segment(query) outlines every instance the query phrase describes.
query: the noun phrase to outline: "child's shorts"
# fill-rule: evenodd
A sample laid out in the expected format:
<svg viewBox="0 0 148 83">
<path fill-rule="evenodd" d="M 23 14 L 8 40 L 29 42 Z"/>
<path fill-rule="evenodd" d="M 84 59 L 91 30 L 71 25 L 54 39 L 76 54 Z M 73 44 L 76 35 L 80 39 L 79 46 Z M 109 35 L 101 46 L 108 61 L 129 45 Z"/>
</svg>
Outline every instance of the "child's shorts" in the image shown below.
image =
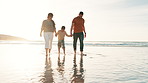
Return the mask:
<svg viewBox="0 0 148 83">
<path fill-rule="evenodd" d="M 65 48 L 65 44 L 64 40 L 58 40 L 58 45 L 59 49 L 60 47 Z"/>
</svg>

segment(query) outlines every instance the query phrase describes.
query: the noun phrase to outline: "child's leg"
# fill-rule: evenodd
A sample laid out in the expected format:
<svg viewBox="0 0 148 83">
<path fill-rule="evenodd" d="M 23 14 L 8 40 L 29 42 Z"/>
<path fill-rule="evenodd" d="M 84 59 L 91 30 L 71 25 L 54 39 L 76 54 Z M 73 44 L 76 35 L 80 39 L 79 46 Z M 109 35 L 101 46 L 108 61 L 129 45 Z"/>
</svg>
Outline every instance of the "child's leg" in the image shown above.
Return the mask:
<svg viewBox="0 0 148 83">
<path fill-rule="evenodd" d="M 65 56 L 65 43 L 63 39 L 61 43 L 62 43 L 62 44 L 63 52 Z"/>
<path fill-rule="evenodd" d="M 61 42 L 62 41 L 58 40 L 58 53 L 60 54 Z"/>
</svg>

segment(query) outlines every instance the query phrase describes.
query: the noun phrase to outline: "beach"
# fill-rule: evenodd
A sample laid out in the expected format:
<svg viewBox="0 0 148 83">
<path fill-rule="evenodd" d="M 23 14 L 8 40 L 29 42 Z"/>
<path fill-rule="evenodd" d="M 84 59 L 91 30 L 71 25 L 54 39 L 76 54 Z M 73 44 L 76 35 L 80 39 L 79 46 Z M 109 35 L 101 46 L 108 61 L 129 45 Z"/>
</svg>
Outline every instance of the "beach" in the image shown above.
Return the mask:
<svg viewBox="0 0 148 83">
<path fill-rule="evenodd" d="M 53 42 L 53 44 L 51 52 L 50 57 L 46 57 L 45 55 L 44 42 L 14 42 L 8 41 L 10 42 L 1 41 L 0 44 L 0 67 L 1 65 L 0 72 L 0 83 L 69 83 L 73 82 L 78 83 L 147 83 L 148 81 L 148 52 L 148 48 L 147 43 L 141 43 L 137 42 L 131 43 L 128 46 L 127 43 L 123 45 L 116 42 L 110 44 L 110 43 L 107 44 L 103 42 L 102 42 L 100 46 L 100 42 L 96 43 L 93 42 L 85 43 L 84 49 L 84 53 L 88 55 L 84 56 L 81 56 L 79 50 L 79 45 L 77 50 L 77 54 L 75 56 L 73 53 L 72 43 L 71 42 L 66 44 L 66 56 L 62 53 L 58 56 L 57 42 Z"/>
</svg>

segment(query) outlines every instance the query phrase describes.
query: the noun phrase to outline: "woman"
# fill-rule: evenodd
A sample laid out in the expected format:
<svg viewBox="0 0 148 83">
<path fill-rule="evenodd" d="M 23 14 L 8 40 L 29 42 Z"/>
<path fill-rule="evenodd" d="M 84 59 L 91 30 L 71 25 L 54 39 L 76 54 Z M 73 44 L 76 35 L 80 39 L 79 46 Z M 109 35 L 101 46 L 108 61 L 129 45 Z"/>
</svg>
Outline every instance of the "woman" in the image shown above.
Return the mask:
<svg viewBox="0 0 148 83">
<path fill-rule="evenodd" d="M 45 19 L 42 24 L 40 35 L 42 38 L 42 32 L 44 31 L 45 47 L 46 53 L 46 55 L 47 57 L 50 52 L 52 47 L 52 42 L 54 34 L 54 31 L 56 34 L 56 30 L 54 21 L 52 20 L 53 16 L 53 14 L 51 13 L 49 13 L 46 21 Z"/>
</svg>

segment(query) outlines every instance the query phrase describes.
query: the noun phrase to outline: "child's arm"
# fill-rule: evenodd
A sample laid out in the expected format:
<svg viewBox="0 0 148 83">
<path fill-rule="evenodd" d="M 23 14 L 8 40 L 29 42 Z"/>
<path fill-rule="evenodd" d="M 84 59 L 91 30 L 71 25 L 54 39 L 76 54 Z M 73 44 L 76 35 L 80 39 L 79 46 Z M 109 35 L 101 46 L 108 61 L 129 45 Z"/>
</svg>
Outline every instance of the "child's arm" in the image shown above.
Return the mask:
<svg viewBox="0 0 148 83">
<path fill-rule="evenodd" d="M 68 37 L 72 37 L 70 34 L 69 36 L 65 30 L 66 37 L 67 36 Z"/>
</svg>

